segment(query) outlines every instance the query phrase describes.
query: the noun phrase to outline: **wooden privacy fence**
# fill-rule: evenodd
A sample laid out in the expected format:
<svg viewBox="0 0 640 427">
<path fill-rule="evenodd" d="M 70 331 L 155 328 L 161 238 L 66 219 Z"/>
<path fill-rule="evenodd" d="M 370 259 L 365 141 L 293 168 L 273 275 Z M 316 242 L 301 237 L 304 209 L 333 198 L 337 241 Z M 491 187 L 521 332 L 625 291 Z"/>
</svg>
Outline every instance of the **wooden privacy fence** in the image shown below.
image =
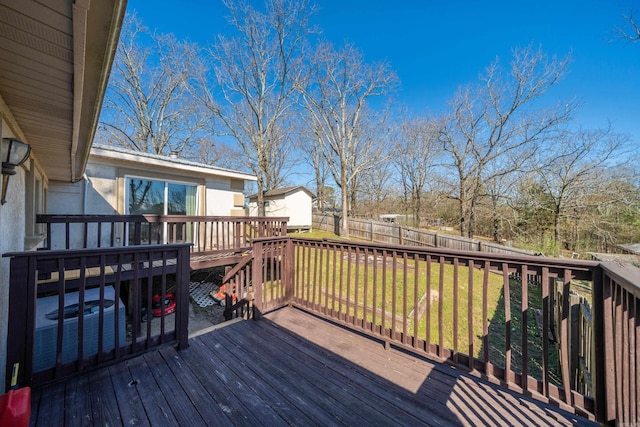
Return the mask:
<svg viewBox="0 0 640 427">
<path fill-rule="evenodd" d="M 64 378 L 93 367 L 115 362 L 158 346 L 175 343 L 182 348 L 188 346 L 189 262 L 190 244 L 153 245 L 112 248 L 10 253 L 2 255 L 10 258 L 8 346 L 6 371 L 7 387 L 29 385 L 36 386 Z"/>
<path fill-rule="evenodd" d="M 394 245 L 421 246 L 493 253 L 500 254 L 535 255 L 534 252 L 478 240 L 465 238 L 445 233 L 440 233 L 408 227 L 394 223 L 348 218 L 350 236 L 369 241 Z M 334 215 L 320 214 L 313 214 L 313 228 L 339 234 L 339 217 Z"/>
<path fill-rule="evenodd" d="M 597 262 L 495 254 L 311 239 L 288 238 L 256 241 L 253 250 L 264 259 L 254 265 L 252 285 L 258 312 L 291 304 L 394 345 L 463 367 L 521 393 L 553 402 L 564 408 L 598 421 L 631 423 L 640 421 L 638 414 L 638 388 L 640 384 L 640 325 L 636 314 L 640 306 L 639 276 L 630 278 L 627 270 Z M 571 293 L 577 282 L 592 284 L 593 311 L 583 336 L 592 342 L 592 359 L 588 359 L 570 345 Z M 555 306 L 558 310 L 555 343 L 552 342 L 551 323 Z M 592 385 L 585 389 L 578 376 L 592 376 Z M 535 310 L 542 311 L 542 328 L 536 328 Z M 543 286 L 531 284 L 530 276 L 538 277 Z M 561 303 L 554 306 L 554 297 Z"/>
</svg>

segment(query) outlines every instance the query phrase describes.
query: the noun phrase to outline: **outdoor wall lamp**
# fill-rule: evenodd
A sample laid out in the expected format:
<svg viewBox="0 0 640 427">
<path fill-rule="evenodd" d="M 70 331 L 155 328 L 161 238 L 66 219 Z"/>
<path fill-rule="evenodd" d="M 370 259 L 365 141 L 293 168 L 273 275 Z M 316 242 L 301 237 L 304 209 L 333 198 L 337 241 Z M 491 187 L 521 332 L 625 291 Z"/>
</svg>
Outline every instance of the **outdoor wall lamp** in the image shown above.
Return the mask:
<svg viewBox="0 0 640 427">
<path fill-rule="evenodd" d="M 13 138 L 2 138 L 0 145 L 0 152 L 2 178 L 2 189 L 0 201 L 0 204 L 4 205 L 6 201 L 6 195 L 8 183 L 10 176 L 16 174 L 15 167 L 23 164 L 29 157 L 31 148 L 28 144 Z"/>
</svg>

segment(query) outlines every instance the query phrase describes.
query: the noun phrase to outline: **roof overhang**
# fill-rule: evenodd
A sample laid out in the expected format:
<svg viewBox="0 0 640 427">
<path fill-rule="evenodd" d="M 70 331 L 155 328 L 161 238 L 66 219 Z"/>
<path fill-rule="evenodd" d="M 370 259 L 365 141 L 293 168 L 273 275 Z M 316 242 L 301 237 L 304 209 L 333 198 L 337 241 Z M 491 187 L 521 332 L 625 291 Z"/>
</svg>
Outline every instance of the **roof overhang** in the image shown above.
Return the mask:
<svg viewBox="0 0 640 427">
<path fill-rule="evenodd" d="M 95 131 L 126 8 L 127 0 L 59 0 L 45 3 L 32 0 L 0 0 L 0 105 L 10 133 L 30 144 L 33 152 L 50 180 L 78 181 L 84 173 Z"/>
<path fill-rule="evenodd" d="M 111 164 L 128 164 L 134 166 L 142 167 L 144 170 L 155 169 L 159 171 L 171 171 L 175 173 L 196 175 L 204 177 L 222 177 L 247 181 L 257 181 L 256 176 L 238 171 L 220 168 L 176 158 L 156 155 L 140 152 L 132 152 L 123 149 L 98 147 L 94 146 L 91 150 L 91 161 L 101 162 Z"/>
</svg>

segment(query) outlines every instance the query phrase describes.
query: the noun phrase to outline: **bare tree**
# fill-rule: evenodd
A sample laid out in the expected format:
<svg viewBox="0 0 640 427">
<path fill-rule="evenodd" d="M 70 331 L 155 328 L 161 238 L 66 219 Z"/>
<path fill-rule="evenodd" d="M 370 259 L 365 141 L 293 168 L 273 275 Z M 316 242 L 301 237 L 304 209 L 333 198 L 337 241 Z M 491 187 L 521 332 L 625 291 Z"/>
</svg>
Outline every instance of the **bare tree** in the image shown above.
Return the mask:
<svg viewBox="0 0 640 427">
<path fill-rule="evenodd" d="M 432 167 L 440 152 L 439 125 L 436 121 L 423 118 L 406 119 L 399 127 L 395 139 L 392 161 L 400 174 L 401 182 L 405 191 L 406 203 L 410 204 L 411 212 L 415 225 L 420 226 L 421 216 L 423 206 L 422 197 L 429 183 L 434 181 L 429 179 L 433 174 Z"/>
<path fill-rule="evenodd" d="M 452 187 L 451 197 L 458 201 L 461 235 L 473 237 L 476 207 L 485 191 L 485 185 L 518 170 L 521 163 L 520 159 L 530 157 L 536 150 L 539 144 L 555 131 L 559 125 L 567 121 L 575 107 L 571 104 L 560 104 L 548 109 L 534 109 L 532 104 L 561 79 L 569 59 L 550 58 L 539 49 L 529 47 L 514 50 L 510 73 L 505 77 L 497 60 L 487 68 L 485 75 L 481 77 L 482 84 L 460 88 L 451 103 L 451 111 L 441 133 L 444 150 L 449 159 L 447 166 L 453 171 L 451 183 Z"/>
<path fill-rule="evenodd" d="M 392 195 L 392 190 L 391 186 L 393 170 L 390 162 L 382 162 L 378 167 L 370 169 L 361 174 L 359 181 L 358 195 L 366 204 L 366 209 L 365 213 L 370 215 L 377 220 L 384 209 L 383 204 Z"/>
<path fill-rule="evenodd" d="M 320 136 L 318 131 L 308 127 L 307 132 L 303 132 L 303 138 L 300 146 L 304 154 L 304 158 L 307 164 L 312 168 L 314 175 L 314 184 L 316 195 L 317 209 L 322 212 L 327 206 L 327 202 L 328 194 L 326 194 L 329 172 L 326 160 L 324 154 Z"/>
<path fill-rule="evenodd" d="M 217 99 L 206 73 L 200 72 L 200 88 L 195 92 L 213 117 L 220 119 L 226 130 L 226 135 L 236 140 L 243 152 L 248 166 L 257 177 L 259 215 L 264 215 L 264 192 L 279 186 L 293 150 L 290 127 L 297 101 L 296 81 L 300 75 L 303 64 L 303 51 L 306 38 L 311 31 L 308 21 L 314 10 L 308 0 L 266 0 L 265 12 L 258 11 L 245 0 L 222 0 L 230 13 L 228 20 L 237 35 L 233 37 L 220 36 L 209 53 L 215 65 L 213 69 L 221 97 L 221 104 Z"/>
<path fill-rule="evenodd" d="M 383 95 L 393 89 L 398 79 L 386 63 L 367 64 L 362 55 L 353 45 L 347 45 L 337 52 L 330 44 L 321 44 L 313 56 L 312 73 L 300 88 L 303 94 L 303 102 L 308 112 L 309 127 L 316 130 L 318 137 L 317 142 L 322 144 L 324 156 L 335 181 L 342 193 L 342 212 L 341 235 L 348 237 L 348 216 L 358 177 L 362 172 L 374 167 L 382 160 L 383 140 L 386 127 L 383 123 L 387 116 L 380 116 L 367 107 L 369 99 Z"/>
<path fill-rule="evenodd" d="M 188 148 L 193 148 L 206 126 L 198 103 L 191 97 L 188 87 L 198 65 L 198 47 L 194 44 L 177 40 L 174 36 L 152 33 L 137 19 L 135 13 L 125 19 L 104 103 L 99 130 L 101 140 L 130 149 L 157 154 L 179 153 Z"/>
<path fill-rule="evenodd" d="M 562 220 L 572 217 L 577 221 L 576 215 L 588 211 L 591 201 L 602 206 L 603 200 L 599 197 L 593 197 L 594 194 L 604 194 L 604 186 L 607 181 L 603 179 L 606 169 L 617 169 L 617 163 L 627 156 L 621 156 L 626 146 L 627 137 L 612 132 L 610 128 L 591 130 L 565 131 L 536 158 L 537 170 L 537 180 L 544 191 L 551 199 L 552 203 L 548 205 L 553 223 L 554 241 L 557 246 L 561 241 L 561 226 Z"/>
<path fill-rule="evenodd" d="M 640 41 L 640 26 L 634 16 L 633 11 L 629 11 L 628 14 L 623 15 L 624 20 L 626 21 L 624 26 L 620 26 L 616 27 L 615 31 L 619 37 L 630 42 L 636 42 Z"/>
</svg>

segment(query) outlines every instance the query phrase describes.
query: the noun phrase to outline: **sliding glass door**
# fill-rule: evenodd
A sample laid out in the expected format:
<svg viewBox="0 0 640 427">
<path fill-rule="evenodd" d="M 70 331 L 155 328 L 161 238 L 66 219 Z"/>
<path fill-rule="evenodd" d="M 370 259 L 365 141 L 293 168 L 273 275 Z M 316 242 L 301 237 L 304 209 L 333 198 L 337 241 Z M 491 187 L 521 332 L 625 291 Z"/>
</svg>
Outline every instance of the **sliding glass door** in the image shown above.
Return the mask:
<svg viewBox="0 0 640 427">
<path fill-rule="evenodd" d="M 197 185 L 193 184 L 148 179 L 142 178 L 128 177 L 125 182 L 126 190 L 126 213 L 131 215 L 144 214 L 169 215 L 197 215 Z M 177 225 L 171 225 L 163 224 L 162 229 L 163 243 L 167 243 L 167 237 L 170 236 L 170 241 L 190 241 L 191 230 L 185 229 Z M 142 242 L 153 240 L 153 235 L 159 232 L 159 228 L 145 227 L 147 231 L 143 230 L 139 231 Z M 128 243 L 133 244 L 136 239 L 136 230 L 130 229 Z"/>
</svg>

